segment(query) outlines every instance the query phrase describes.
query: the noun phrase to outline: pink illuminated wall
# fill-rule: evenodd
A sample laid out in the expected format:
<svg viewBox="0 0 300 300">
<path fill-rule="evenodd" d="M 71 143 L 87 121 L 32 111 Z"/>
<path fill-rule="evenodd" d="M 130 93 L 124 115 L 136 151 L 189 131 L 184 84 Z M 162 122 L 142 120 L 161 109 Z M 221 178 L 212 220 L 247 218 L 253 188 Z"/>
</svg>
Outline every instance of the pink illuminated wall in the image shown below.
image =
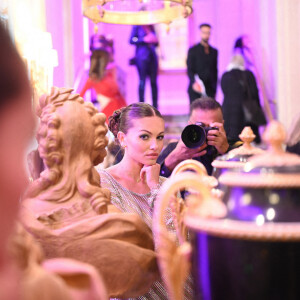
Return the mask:
<svg viewBox="0 0 300 300">
<path fill-rule="evenodd" d="M 198 24 L 205 22 L 211 23 L 212 29 L 211 44 L 219 50 L 219 79 L 225 70 L 232 54 L 232 50 L 235 39 L 242 34 L 246 34 L 250 36 L 253 46 L 257 51 L 259 61 L 263 55 L 263 72 L 269 76 L 267 80 L 272 81 L 272 72 L 274 53 L 268 48 L 274 41 L 269 37 L 270 27 L 264 35 L 262 26 L 272 26 L 272 12 L 268 12 L 268 21 L 263 18 L 265 14 L 260 9 L 264 2 L 270 2 L 267 0 L 263 1 L 255 0 L 193 0 L 194 13 L 189 19 L 189 44 L 191 45 L 199 41 Z M 52 0 L 46 0 L 47 22 L 47 30 L 51 32 L 53 37 L 53 46 L 58 52 L 60 66 L 55 69 L 54 84 L 60 86 L 73 86 L 76 78 L 84 66 L 84 61 L 88 58 L 84 51 L 83 26 L 83 18 L 81 14 L 81 0 L 70 1 Z M 117 63 L 126 73 L 126 87 L 127 103 L 138 101 L 137 94 L 138 77 L 135 67 L 128 65 L 128 61 L 134 54 L 134 47 L 128 44 L 131 26 L 121 25 L 99 24 L 99 31 L 113 36 L 115 43 L 115 59 Z M 158 79 L 159 87 L 159 97 L 160 109 L 163 113 L 180 114 L 188 112 L 188 105 L 187 88 L 188 82 L 185 71 L 160 74 Z M 150 87 L 148 82 L 146 89 L 146 101 L 150 102 Z M 220 87 L 218 87 L 217 98 L 221 103 L 223 97 Z M 90 34 L 92 34 L 93 24 L 89 21 Z M 262 37 L 266 37 L 262 42 Z"/>
<path fill-rule="evenodd" d="M 65 79 L 64 56 L 64 37 L 61 33 L 64 27 L 64 19 L 60 15 L 64 14 L 57 12 L 62 12 L 63 8 L 62 1 L 57 1 L 45 0 L 46 10 L 46 17 L 47 15 L 46 24 L 46 30 L 52 34 L 53 48 L 57 50 L 58 54 L 58 63 L 59 63 L 58 67 L 54 68 L 54 85 L 59 87 L 65 85 Z"/>
</svg>

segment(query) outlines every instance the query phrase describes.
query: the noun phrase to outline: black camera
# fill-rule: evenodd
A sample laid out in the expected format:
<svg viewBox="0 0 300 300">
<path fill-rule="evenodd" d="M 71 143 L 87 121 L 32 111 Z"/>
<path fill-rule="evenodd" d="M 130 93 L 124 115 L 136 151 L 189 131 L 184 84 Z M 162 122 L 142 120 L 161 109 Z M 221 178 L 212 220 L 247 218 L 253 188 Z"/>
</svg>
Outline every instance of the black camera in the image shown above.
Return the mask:
<svg viewBox="0 0 300 300">
<path fill-rule="evenodd" d="M 207 140 L 207 134 L 209 130 L 218 130 L 218 127 L 212 127 L 206 126 L 201 122 L 197 122 L 199 123 L 189 125 L 185 127 L 181 135 L 181 138 L 186 147 L 191 148 L 197 148 L 203 145 Z"/>
</svg>

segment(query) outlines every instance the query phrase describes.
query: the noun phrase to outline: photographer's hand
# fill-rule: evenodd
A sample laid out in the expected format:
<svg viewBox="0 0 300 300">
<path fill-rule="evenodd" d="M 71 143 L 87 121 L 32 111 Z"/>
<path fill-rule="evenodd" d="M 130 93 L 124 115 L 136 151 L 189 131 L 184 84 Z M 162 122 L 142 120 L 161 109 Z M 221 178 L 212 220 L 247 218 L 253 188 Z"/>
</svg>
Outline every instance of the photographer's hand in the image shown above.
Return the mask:
<svg viewBox="0 0 300 300">
<path fill-rule="evenodd" d="M 214 146 L 220 154 L 225 154 L 227 151 L 229 147 L 229 145 L 227 139 L 226 133 L 225 131 L 222 123 L 215 122 L 210 124 L 211 127 L 216 127 L 220 129 L 218 130 L 209 130 L 207 136 L 207 144 L 210 145 Z"/>
<path fill-rule="evenodd" d="M 182 161 L 205 155 L 208 152 L 204 149 L 208 146 L 207 145 L 206 143 L 204 144 L 200 147 L 193 149 L 186 147 L 182 140 L 180 138 L 180 140 L 176 146 L 176 147 L 166 158 L 164 164 L 167 168 L 171 171 Z"/>
</svg>

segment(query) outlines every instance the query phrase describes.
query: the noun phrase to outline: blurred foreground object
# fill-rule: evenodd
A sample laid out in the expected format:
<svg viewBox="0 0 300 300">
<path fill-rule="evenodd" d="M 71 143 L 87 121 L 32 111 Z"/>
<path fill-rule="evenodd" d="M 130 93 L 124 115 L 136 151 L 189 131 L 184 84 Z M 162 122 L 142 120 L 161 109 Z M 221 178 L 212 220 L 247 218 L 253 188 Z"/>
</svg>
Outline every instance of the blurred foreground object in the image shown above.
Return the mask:
<svg viewBox="0 0 300 300">
<path fill-rule="evenodd" d="M 300 262 L 300 209 L 299 205 L 300 189 L 300 156 L 284 152 L 283 145 L 286 135 L 283 125 L 276 121 L 271 121 L 263 135 L 264 142 L 268 144 L 268 151 L 252 156 L 245 165 L 242 171 L 231 169 L 220 176 L 219 182 L 227 187 L 223 200 L 226 205 L 228 212 L 226 219 L 217 221 L 203 222 L 193 220 L 193 226 L 198 232 L 199 240 L 205 237 L 211 250 L 207 257 L 210 267 L 210 275 L 205 277 L 211 281 L 209 289 L 212 299 L 298 299 L 300 295 L 300 289 L 297 282 L 300 275 L 298 266 Z M 223 251 L 214 254 L 214 249 L 223 249 Z M 202 265 L 208 263 L 201 261 Z M 248 284 L 255 281 L 254 285 Z M 206 233 L 201 235 L 200 231 Z"/>
<path fill-rule="evenodd" d="M 78 300 L 104 300 L 108 299 L 105 287 L 102 279 L 96 269 L 91 265 L 70 259 L 65 258 L 49 259 L 45 261 L 42 250 L 39 245 L 29 233 L 18 223 L 16 229 L 10 240 L 8 247 L 9 253 L 20 273 L 19 281 L 20 287 L 20 299 L 25 300 L 61 300 L 75 299 Z"/>
<path fill-rule="evenodd" d="M 155 208 L 153 227 L 154 235 L 157 241 L 157 249 L 159 260 L 159 266 L 169 293 L 170 299 L 175 300 L 179 300 L 184 299 L 183 291 L 185 283 L 191 268 L 191 260 L 192 250 L 190 242 L 187 239 L 187 233 L 185 220 L 187 215 L 191 213 L 195 214 L 199 213 L 201 217 L 223 217 L 226 213 L 226 209 L 223 203 L 212 194 L 209 186 L 204 181 L 201 175 L 188 172 L 182 172 L 176 174 L 165 182 L 159 194 Z M 178 237 L 179 245 L 174 238 L 167 230 L 164 220 L 165 211 L 169 204 L 172 209 L 174 222 Z M 186 201 L 182 202 L 176 195 L 181 189 L 187 189 L 192 190 L 192 193 L 186 197 Z M 193 299 L 200 299 L 202 298 L 195 294 Z"/>
</svg>

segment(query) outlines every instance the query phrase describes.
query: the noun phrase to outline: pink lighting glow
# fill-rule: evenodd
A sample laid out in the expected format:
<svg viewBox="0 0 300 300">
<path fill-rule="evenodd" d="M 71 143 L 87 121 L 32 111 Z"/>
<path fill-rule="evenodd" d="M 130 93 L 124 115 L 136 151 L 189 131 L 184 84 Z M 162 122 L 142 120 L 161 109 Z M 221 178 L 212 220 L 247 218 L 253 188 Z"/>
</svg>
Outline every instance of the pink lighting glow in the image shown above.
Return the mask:
<svg viewBox="0 0 300 300">
<path fill-rule="evenodd" d="M 213 0 L 209 1 L 203 0 L 193 2 L 194 13 L 188 18 L 188 46 L 199 42 L 199 35 L 198 24 L 205 22 L 210 23 L 212 27 L 211 45 L 219 49 L 218 74 L 220 79 L 229 62 L 235 39 L 244 34 L 248 35 L 258 56 L 258 63 L 263 59 L 265 64 L 261 64 L 263 74 L 267 74 L 270 97 L 274 97 L 274 77 L 275 61 L 274 54 L 270 49 L 270 45 L 275 45 L 275 38 L 269 34 L 270 30 L 262 30 L 267 26 L 276 29 L 273 12 L 269 11 L 270 16 L 263 16 L 257 1 L 233 0 L 229 1 Z M 81 15 L 81 0 L 71 1 L 69 11 L 65 11 L 65 7 L 60 0 L 46 0 L 47 30 L 53 35 L 53 46 L 58 52 L 58 59 L 60 64 L 54 71 L 54 86 L 72 86 L 82 70 L 86 69 L 88 61 L 86 44 L 87 38 L 83 28 L 87 28 L 86 18 Z M 126 99 L 129 104 L 138 100 L 137 94 L 138 78 L 136 68 L 128 65 L 128 61 L 134 54 L 134 47 L 128 44 L 131 26 L 123 25 L 99 24 L 99 32 L 111 35 L 114 39 L 116 64 L 126 73 Z M 159 90 L 159 107 L 162 113 L 181 114 L 188 113 L 188 102 L 187 89 L 188 81 L 185 70 L 174 72 L 165 72 L 160 74 L 158 78 Z M 146 88 L 146 101 L 150 103 L 150 87 L 148 82 Z M 220 87 L 218 85 L 217 100 L 222 103 L 223 97 Z M 93 32 L 94 24 L 88 19 L 90 36 Z"/>
</svg>

